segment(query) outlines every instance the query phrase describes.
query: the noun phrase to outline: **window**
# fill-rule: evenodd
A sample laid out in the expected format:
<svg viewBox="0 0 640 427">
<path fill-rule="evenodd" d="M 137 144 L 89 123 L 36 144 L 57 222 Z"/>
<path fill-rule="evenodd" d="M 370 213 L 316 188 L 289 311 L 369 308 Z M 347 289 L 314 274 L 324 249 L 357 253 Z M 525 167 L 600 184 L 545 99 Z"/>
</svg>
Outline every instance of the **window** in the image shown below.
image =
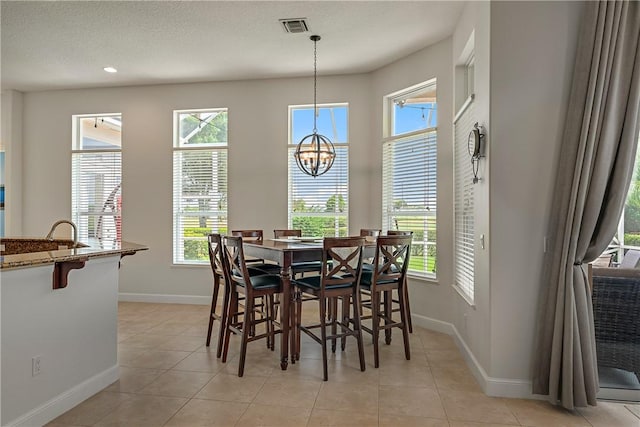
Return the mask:
<svg viewBox="0 0 640 427">
<path fill-rule="evenodd" d="M 102 115 L 83 115 L 73 116 L 72 171 L 72 217 L 78 228 L 79 239 L 85 241 L 90 238 L 97 238 L 104 242 L 115 242 L 121 240 L 121 136 L 122 122 L 120 114 L 106 114 Z"/>
<path fill-rule="evenodd" d="M 472 95 L 466 101 L 454 120 L 454 214 L 455 220 L 454 229 L 455 241 L 454 256 L 455 286 L 471 304 L 474 299 L 474 268 L 475 260 L 474 247 L 475 237 L 474 226 L 475 216 L 474 203 L 475 197 L 473 179 L 473 166 L 470 160 L 468 148 L 468 136 L 475 123 L 475 118 Z"/>
<path fill-rule="evenodd" d="M 615 263 L 620 263 L 627 249 L 640 249 L 640 143 L 638 146 L 635 162 L 634 171 L 629 188 L 626 202 L 618 227 L 618 229 L 613 241 L 605 252 L 613 254 Z"/>
<path fill-rule="evenodd" d="M 207 236 L 210 232 L 227 234 L 227 174 L 228 168 L 227 157 L 228 137 L 227 124 L 228 118 L 226 109 L 174 111 L 173 185 L 173 264 L 199 264 L 208 263 Z"/>
<path fill-rule="evenodd" d="M 288 204 L 289 210 L 288 227 L 295 229 L 301 229 L 303 236 L 323 236 L 327 237 L 348 235 L 348 105 L 344 104 L 318 105 L 317 127 L 318 133 L 329 138 L 335 146 L 336 158 L 332 167 L 326 174 L 314 178 L 300 171 L 295 161 L 294 154 L 298 142 L 307 135 L 313 132 L 313 106 L 289 106 L 290 126 L 288 152 Z"/>
<path fill-rule="evenodd" d="M 387 117 L 386 127 L 388 135 L 383 142 L 383 231 L 396 230 L 414 231 L 409 269 L 409 274 L 435 279 L 437 266 L 436 259 L 437 201 L 437 113 L 436 84 L 433 80 L 386 97 Z"/>
</svg>

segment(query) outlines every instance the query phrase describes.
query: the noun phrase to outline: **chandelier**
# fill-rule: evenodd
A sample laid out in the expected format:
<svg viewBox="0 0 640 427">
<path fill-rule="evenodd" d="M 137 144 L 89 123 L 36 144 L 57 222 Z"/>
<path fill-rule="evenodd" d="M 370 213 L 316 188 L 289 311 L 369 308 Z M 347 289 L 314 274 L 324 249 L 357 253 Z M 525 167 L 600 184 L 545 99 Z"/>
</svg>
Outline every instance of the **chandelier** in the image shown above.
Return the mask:
<svg viewBox="0 0 640 427">
<path fill-rule="evenodd" d="M 317 90 L 317 42 L 322 38 L 317 35 L 313 35 L 309 38 L 314 42 L 314 108 L 313 112 L 314 118 L 313 132 L 301 139 L 297 146 L 294 156 L 299 169 L 304 173 L 316 177 L 325 174 L 332 166 L 336 156 L 334 145 L 328 138 L 317 133 L 317 115 L 318 115 L 316 94 Z"/>
</svg>

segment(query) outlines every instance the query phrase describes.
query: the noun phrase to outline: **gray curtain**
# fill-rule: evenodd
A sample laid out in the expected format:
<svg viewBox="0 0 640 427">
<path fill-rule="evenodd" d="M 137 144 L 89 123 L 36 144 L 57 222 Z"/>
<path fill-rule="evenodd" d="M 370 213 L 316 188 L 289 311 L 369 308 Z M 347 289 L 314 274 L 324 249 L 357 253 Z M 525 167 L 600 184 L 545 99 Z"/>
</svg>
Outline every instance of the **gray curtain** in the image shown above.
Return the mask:
<svg viewBox="0 0 640 427">
<path fill-rule="evenodd" d="M 640 2 L 586 2 L 580 32 L 569 105 L 560 155 L 551 218 L 552 250 L 547 254 L 546 269 L 543 276 L 533 377 L 533 393 L 549 396 L 550 400 L 569 409 L 596 404 L 596 394 L 599 388 L 594 334 L 593 315 L 586 264 L 599 256 L 612 240 L 622 211 L 633 171 L 639 129 L 640 91 Z"/>
</svg>

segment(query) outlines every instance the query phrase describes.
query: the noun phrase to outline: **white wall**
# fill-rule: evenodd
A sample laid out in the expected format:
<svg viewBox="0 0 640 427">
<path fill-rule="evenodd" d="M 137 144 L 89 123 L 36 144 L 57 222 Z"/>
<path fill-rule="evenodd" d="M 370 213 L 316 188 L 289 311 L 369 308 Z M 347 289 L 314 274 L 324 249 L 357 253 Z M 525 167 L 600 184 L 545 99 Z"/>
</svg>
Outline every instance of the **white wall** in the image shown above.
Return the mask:
<svg viewBox="0 0 640 427">
<path fill-rule="evenodd" d="M 429 281 L 410 279 L 409 286 L 412 315 L 416 315 L 451 322 L 451 293 L 453 249 L 452 245 L 453 219 L 452 124 L 453 112 L 453 70 L 451 57 L 452 41 L 450 37 L 442 41 L 397 61 L 372 73 L 371 126 L 373 134 L 370 162 L 371 166 L 370 205 L 371 214 L 375 220 L 371 223 L 380 226 L 382 219 L 382 173 L 383 97 L 433 78 L 437 78 L 438 125 L 437 178 L 438 182 L 437 195 L 438 199 L 437 214 L 437 281 Z"/>
<path fill-rule="evenodd" d="M 562 136 L 575 55 L 579 23 L 583 8 L 581 2 L 497 2 L 491 4 L 491 205 L 491 357 L 490 376 L 502 378 L 529 379 L 535 327 L 543 258 L 543 243 Z"/>
<path fill-rule="evenodd" d="M 124 261 L 120 281 L 120 292 L 138 294 L 210 296 L 211 274 L 207 267 L 172 267 L 172 112 L 178 109 L 227 107 L 229 112 L 229 219 L 231 228 L 261 228 L 267 235 L 275 228 L 285 228 L 287 221 L 287 171 L 288 105 L 312 103 L 313 85 L 310 78 L 284 79 L 82 90 L 72 90 L 28 93 L 24 95 L 24 117 L 37 117 L 37 124 L 24 126 L 24 139 L 24 235 L 43 236 L 55 220 L 70 217 L 71 195 L 71 115 L 77 114 L 122 112 L 123 186 L 123 239 L 148 245 L 150 249 L 130 262 Z M 349 102 L 350 169 L 350 231 L 371 225 L 370 213 L 369 150 L 380 142 L 372 140 L 369 111 L 369 75 L 318 78 L 318 102 Z"/>
<path fill-rule="evenodd" d="M 453 38 L 452 67 L 467 59 L 464 55 L 464 51 L 473 33 L 473 49 L 475 61 L 474 86 L 474 104 L 475 118 L 485 131 L 485 157 L 480 162 L 479 175 L 481 179 L 475 187 L 475 231 L 476 235 L 475 248 L 475 275 L 474 306 L 470 305 L 459 293 L 453 292 L 453 307 L 451 321 L 479 364 L 487 372 L 490 365 L 491 355 L 490 338 L 492 333 L 490 323 L 491 306 L 490 301 L 491 289 L 490 264 L 491 254 L 488 248 L 492 238 L 490 226 L 489 191 L 493 181 L 491 166 L 493 162 L 492 129 L 490 110 L 491 95 L 490 78 L 491 67 L 490 44 L 491 27 L 490 10 L 491 5 L 487 2 L 469 2 L 465 7 L 456 27 Z M 457 110 L 467 98 L 456 85 L 457 90 L 455 96 Z M 480 245 L 480 235 L 485 235 L 485 250 Z"/>
</svg>

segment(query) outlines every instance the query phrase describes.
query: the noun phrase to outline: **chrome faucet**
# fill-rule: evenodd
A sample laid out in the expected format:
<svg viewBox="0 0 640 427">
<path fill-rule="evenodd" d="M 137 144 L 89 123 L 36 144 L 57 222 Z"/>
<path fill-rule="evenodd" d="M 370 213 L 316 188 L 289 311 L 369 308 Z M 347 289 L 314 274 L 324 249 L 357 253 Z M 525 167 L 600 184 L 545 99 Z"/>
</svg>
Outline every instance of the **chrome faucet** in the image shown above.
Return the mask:
<svg viewBox="0 0 640 427">
<path fill-rule="evenodd" d="M 73 229 L 73 233 L 74 247 L 77 247 L 78 243 L 78 231 L 77 227 L 75 223 L 69 220 L 63 220 L 56 221 L 52 226 L 49 232 L 46 236 L 45 239 L 50 240 L 52 241 L 54 232 L 58 225 L 65 223 L 70 224 Z"/>
</svg>

